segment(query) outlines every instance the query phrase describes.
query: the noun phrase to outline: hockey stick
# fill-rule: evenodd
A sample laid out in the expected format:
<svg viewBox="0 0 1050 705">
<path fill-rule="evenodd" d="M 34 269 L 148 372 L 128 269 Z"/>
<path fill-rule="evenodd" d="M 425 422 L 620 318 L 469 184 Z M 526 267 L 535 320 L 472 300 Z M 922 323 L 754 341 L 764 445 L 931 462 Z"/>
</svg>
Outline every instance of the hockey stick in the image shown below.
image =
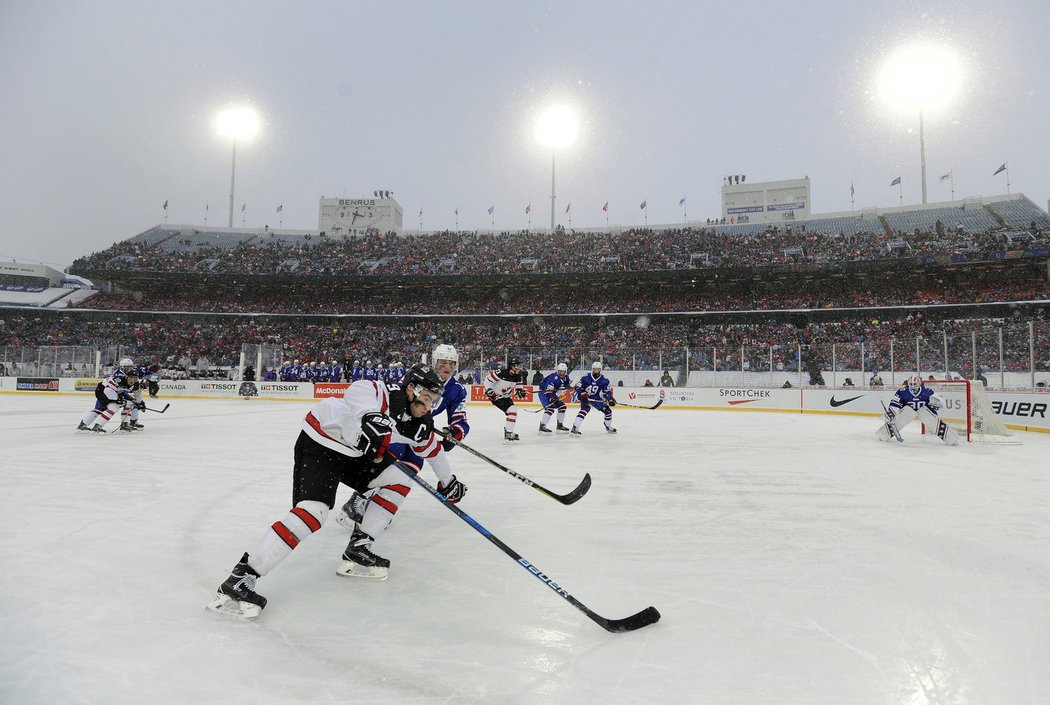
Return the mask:
<svg viewBox="0 0 1050 705">
<path fill-rule="evenodd" d="M 903 439 L 899 431 L 894 423 L 889 411 L 884 401 L 882 403 L 885 413 L 886 421 L 885 423 L 892 436 L 899 442 L 903 443 Z"/>
<path fill-rule="evenodd" d="M 588 492 L 592 481 L 588 472 L 576 488 L 563 496 L 553 492 L 524 476 L 506 467 L 473 448 L 453 438 L 448 434 L 441 431 L 434 431 L 441 437 L 450 441 L 470 453 L 496 467 L 527 485 L 565 505 L 569 505 L 581 499 Z"/>
<path fill-rule="evenodd" d="M 148 407 L 143 407 L 148 411 L 157 413 L 162 414 L 170 407 L 170 403 L 166 403 L 162 409 L 155 409 Z"/>
<path fill-rule="evenodd" d="M 394 463 L 399 469 L 492 543 L 565 600 L 584 613 L 593 621 L 606 630 L 613 633 L 633 631 L 659 621 L 661 615 L 655 607 L 650 606 L 635 614 L 621 619 L 609 619 L 597 614 L 570 594 L 565 588 L 554 581 L 537 567 L 512 549 L 465 512 L 447 501 L 444 496 L 424 480 L 412 469 L 388 453 L 389 457 L 394 458 Z"/>
<path fill-rule="evenodd" d="M 657 408 L 662 405 L 664 400 L 660 399 L 654 405 L 650 406 L 644 406 L 625 403 L 617 401 L 615 406 L 622 406 L 630 408 L 644 409 L 649 410 L 653 410 Z"/>
</svg>

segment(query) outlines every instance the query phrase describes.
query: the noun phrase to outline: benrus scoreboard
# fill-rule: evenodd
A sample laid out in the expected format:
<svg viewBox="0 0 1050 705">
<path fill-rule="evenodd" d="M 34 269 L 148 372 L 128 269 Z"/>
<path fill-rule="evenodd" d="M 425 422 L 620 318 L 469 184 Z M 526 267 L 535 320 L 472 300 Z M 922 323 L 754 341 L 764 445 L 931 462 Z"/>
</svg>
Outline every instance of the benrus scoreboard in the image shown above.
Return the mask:
<svg viewBox="0 0 1050 705">
<path fill-rule="evenodd" d="M 760 223 L 807 218 L 811 211 L 811 193 L 809 176 L 799 179 L 753 183 L 740 183 L 722 186 L 722 216 L 729 222 L 741 222 Z"/>
<path fill-rule="evenodd" d="M 402 209 L 394 198 L 321 198 L 319 208 L 319 222 L 318 229 L 332 236 L 363 234 L 371 228 L 383 233 L 391 231 L 398 232 L 402 230 Z"/>
</svg>

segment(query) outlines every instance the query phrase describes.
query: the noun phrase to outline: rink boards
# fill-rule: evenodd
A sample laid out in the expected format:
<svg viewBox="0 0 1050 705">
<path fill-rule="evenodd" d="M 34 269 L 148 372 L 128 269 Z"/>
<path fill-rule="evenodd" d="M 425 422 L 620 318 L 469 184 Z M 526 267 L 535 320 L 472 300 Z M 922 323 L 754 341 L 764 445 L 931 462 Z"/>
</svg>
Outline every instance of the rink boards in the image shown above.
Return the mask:
<svg viewBox="0 0 1050 705">
<path fill-rule="evenodd" d="M 618 402 L 639 406 L 651 406 L 662 400 L 661 409 L 672 409 L 837 414 L 875 416 L 882 414 L 882 404 L 892 398 L 894 390 L 834 389 L 772 389 L 729 387 L 694 388 L 616 387 L 615 396 Z M 176 397 L 229 399 L 234 398 L 295 401 L 306 401 L 341 395 L 348 385 L 344 383 L 304 383 L 186 380 L 160 380 L 159 396 L 165 398 Z M 1016 430 L 1050 433 L 1050 392 L 1002 392 L 988 391 L 987 395 L 1000 419 L 1010 428 Z M 57 394 L 92 394 L 99 380 L 91 378 L 32 378 L 0 377 L 0 393 Z M 950 421 L 958 420 L 964 403 L 961 393 L 945 393 L 946 404 L 941 416 Z M 470 403 L 488 404 L 482 385 L 471 385 Z M 536 407 L 539 403 L 530 387 L 519 405 Z"/>
</svg>

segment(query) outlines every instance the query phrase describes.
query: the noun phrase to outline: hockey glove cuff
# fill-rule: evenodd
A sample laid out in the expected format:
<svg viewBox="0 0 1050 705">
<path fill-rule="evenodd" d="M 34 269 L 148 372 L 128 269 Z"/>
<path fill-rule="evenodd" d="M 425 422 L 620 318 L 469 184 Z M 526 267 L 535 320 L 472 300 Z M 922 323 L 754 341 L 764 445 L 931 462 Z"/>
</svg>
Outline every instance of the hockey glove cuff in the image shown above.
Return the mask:
<svg viewBox="0 0 1050 705">
<path fill-rule="evenodd" d="M 370 458 L 375 462 L 380 462 L 390 443 L 392 430 L 394 426 L 393 419 L 386 415 L 378 412 L 370 412 L 363 415 L 361 425 L 361 430 L 357 446 L 362 452 L 362 457 Z"/>
<path fill-rule="evenodd" d="M 456 504 L 463 498 L 467 491 L 467 487 L 462 483 L 453 475 L 450 479 L 448 485 L 438 482 L 438 491 L 445 499 L 449 503 Z"/>
</svg>

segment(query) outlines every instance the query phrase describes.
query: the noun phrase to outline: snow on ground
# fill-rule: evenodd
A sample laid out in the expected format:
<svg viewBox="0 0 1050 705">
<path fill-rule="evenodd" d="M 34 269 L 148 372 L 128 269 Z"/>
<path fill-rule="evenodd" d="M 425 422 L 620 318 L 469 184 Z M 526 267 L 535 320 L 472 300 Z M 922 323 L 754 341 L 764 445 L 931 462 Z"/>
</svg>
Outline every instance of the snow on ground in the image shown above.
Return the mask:
<svg viewBox="0 0 1050 705">
<path fill-rule="evenodd" d="M 617 436 L 606 436 L 596 413 L 587 419 L 583 438 L 537 436 L 535 414 L 520 414 L 521 443 L 503 444 L 500 413 L 488 406 L 470 407 L 473 446 L 556 492 L 568 492 L 589 471 L 594 486 L 578 504 L 565 507 L 458 449 L 451 456 L 470 492 L 460 507 L 600 615 L 619 619 L 654 604 L 664 619 L 634 633 L 609 635 L 417 487 L 376 549 L 394 561 L 389 581 L 368 583 L 334 574 L 349 534 L 332 520 L 258 585 L 271 602 L 257 623 L 236 622 L 202 608 L 238 557 L 289 508 L 292 447 L 306 403 L 172 399 L 166 415 L 145 414 L 145 432 L 86 437 L 71 430 L 90 403 L 87 397 L 0 395 L 0 511 L 5 533 L 0 548 L 0 703 L 120 705 L 146 703 L 430 703 L 571 704 L 726 703 L 735 705 L 1044 704 L 1050 688 L 1050 506 L 1049 437 L 1027 434 L 1022 447 L 946 447 L 907 428 L 905 445 L 876 443 L 874 419 L 790 414 L 616 410 Z"/>
</svg>

